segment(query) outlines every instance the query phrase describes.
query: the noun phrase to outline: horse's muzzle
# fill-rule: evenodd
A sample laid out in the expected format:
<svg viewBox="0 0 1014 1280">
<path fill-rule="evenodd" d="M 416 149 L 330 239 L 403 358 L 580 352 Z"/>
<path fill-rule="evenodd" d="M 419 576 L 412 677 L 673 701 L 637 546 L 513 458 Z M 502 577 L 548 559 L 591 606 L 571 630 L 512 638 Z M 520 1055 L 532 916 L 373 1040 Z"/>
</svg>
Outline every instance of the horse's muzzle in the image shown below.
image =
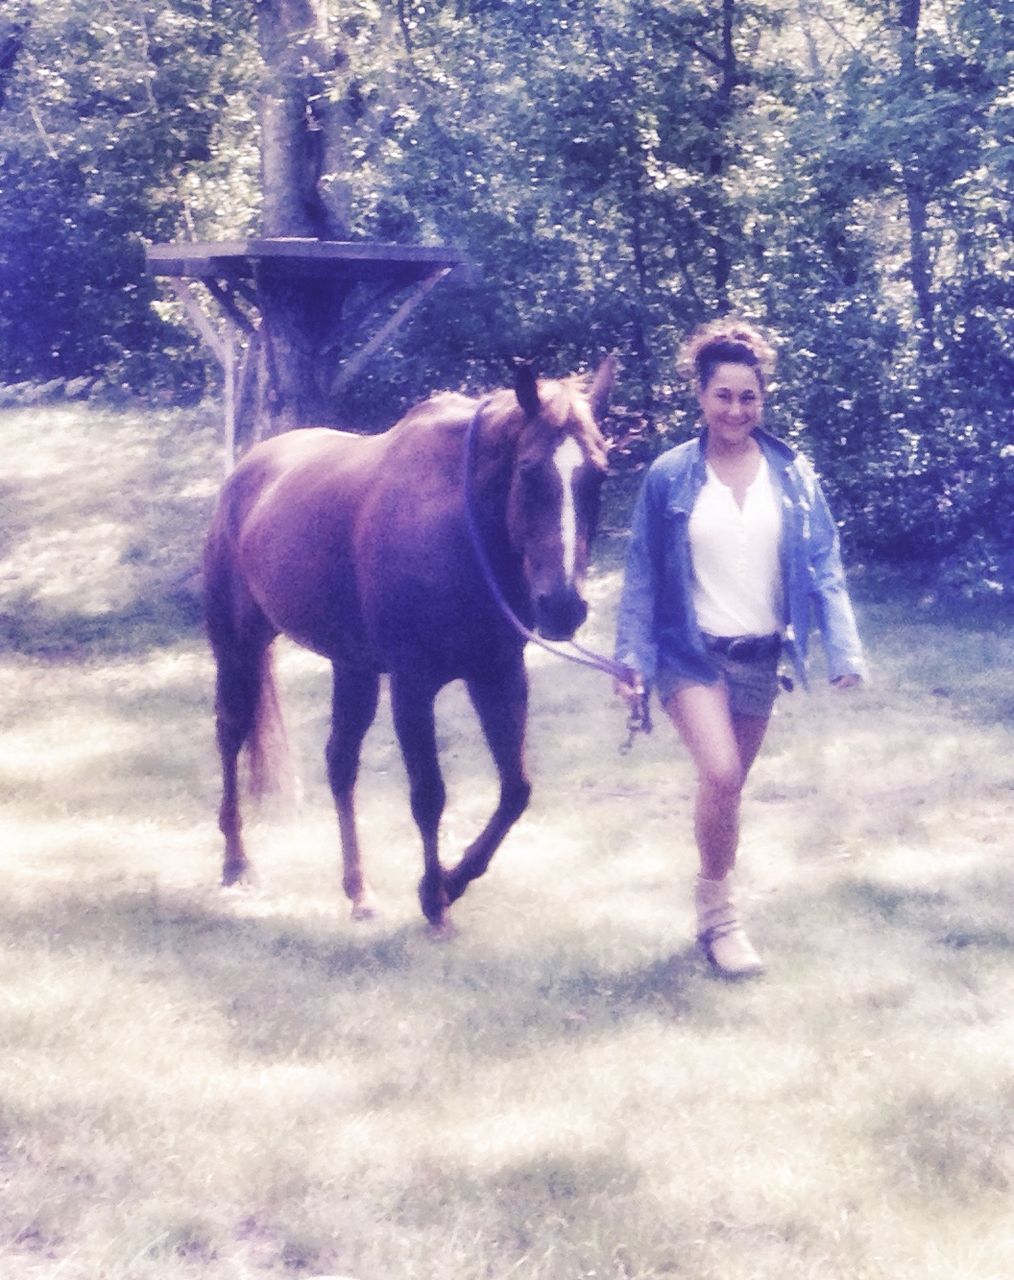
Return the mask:
<svg viewBox="0 0 1014 1280">
<path fill-rule="evenodd" d="M 562 590 L 556 592 L 537 596 L 535 601 L 536 627 L 540 634 L 548 640 L 570 640 L 589 614 L 587 604 L 575 590 Z"/>
</svg>

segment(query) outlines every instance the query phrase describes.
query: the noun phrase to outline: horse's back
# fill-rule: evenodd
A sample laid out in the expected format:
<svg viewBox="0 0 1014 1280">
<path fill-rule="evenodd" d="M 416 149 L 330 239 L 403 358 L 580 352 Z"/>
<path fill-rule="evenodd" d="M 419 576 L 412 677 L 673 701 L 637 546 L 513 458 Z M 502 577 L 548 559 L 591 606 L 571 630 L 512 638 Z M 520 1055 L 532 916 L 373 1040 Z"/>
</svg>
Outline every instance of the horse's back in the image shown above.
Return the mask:
<svg viewBox="0 0 1014 1280">
<path fill-rule="evenodd" d="M 447 393 L 418 405 L 388 431 L 371 437 L 320 428 L 296 429 L 258 444 L 243 458 L 224 486 L 210 542 L 226 557 L 273 628 L 330 658 L 382 668 L 387 666 L 382 633 L 391 616 L 391 602 L 401 595 L 398 611 L 411 610 L 405 582 L 418 584 L 421 553 L 424 567 L 446 558 L 435 546 L 459 485 L 463 425 L 470 416 L 467 398 Z"/>
<path fill-rule="evenodd" d="M 340 492 L 343 501 L 354 504 L 369 499 L 375 487 L 412 483 L 433 472 L 443 476 L 460 449 L 461 429 L 474 411 L 474 401 L 456 393 L 440 393 L 413 407 L 389 430 L 372 436 L 325 428 L 306 428 L 289 431 L 259 443 L 246 454 L 227 481 L 222 495 L 243 517 L 253 505 L 276 489 L 286 502 L 296 491 L 305 503 L 322 487 L 331 495 Z"/>
</svg>

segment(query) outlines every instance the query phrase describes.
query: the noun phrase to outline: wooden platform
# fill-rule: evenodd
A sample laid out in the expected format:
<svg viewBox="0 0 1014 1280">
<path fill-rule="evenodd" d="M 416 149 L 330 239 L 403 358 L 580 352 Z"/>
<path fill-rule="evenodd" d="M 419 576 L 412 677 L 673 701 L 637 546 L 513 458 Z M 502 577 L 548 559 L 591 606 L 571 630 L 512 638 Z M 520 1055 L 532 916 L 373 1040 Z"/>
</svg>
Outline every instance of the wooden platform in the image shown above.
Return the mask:
<svg viewBox="0 0 1014 1280">
<path fill-rule="evenodd" d="M 189 242 L 153 245 L 147 251 L 148 270 L 154 275 L 205 280 L 233 280 L 254 279 L 260 268 L 274 269 L 290 276 L 335 277 L 353 282 L 385 282 L 395 279 L 406 285 L 422 281 L 436 271 L 464 269 L 467 262 L 461 253 L 445 247 L 415 247 L 389 244 L 325 241 L 297 238 L 274 238 L 218 242 Z"/>
<path fill-rule="evenodd" d="M 467 276 L 466 256 L 454 248 L 288 238 L 271 238 L 216 242 L 185 242 L 151 245 L 147 251 L 147 271 L 166 280 L 224 370 L 225 468 L 231 470 L 236 454 L 237 420 L 249 398 L 249 388 L 258 377 L 267 381 L 267 399 L 270 404 L 285 403 L 284 351 L 286 343 L 301 315 L 318 346 L 309 367 L 292 380 L 304 388 L 309 378 L 336 399 L 437 284 L 453 275 Z M 293 343 L 299 359 L 305 358 L 306 337 L 301 332 Z M 364 332 L 385 308 L 389 313 L 364 342 Z M 362 344 L 339 360 L 336 354 L 354 340 Z M 408 289 L 408 295 L 395 307 L 395 300 Z"/>
</svg>

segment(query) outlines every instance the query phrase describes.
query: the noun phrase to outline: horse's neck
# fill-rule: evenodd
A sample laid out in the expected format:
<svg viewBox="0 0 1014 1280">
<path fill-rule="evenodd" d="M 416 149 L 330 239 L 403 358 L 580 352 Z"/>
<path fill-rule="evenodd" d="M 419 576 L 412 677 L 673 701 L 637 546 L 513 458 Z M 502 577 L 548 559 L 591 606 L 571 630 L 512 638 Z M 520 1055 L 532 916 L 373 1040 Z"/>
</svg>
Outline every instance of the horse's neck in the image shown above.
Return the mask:
<svg viewBox="0 0 1014 1280">
<path fill-rule="evenodd" d="M 507 528 L 507 506 L 520 432 L 520 424 L 509 420 L 480 421 L 476 443 L 474 464 L 471 476 L 471 496 L 475 511 L 486 537 L 502 542 L 502 552 L 510 549 Z"/>
<path fill-rule="evenodd" d="M 522 424 L 517 415 L 503 417 L 495 416 L 480 419 L 475 444 L 474 484 L 477 496 L 485 505 L 505 511 L 507 498 L 514 467 Z"/>
</svg>

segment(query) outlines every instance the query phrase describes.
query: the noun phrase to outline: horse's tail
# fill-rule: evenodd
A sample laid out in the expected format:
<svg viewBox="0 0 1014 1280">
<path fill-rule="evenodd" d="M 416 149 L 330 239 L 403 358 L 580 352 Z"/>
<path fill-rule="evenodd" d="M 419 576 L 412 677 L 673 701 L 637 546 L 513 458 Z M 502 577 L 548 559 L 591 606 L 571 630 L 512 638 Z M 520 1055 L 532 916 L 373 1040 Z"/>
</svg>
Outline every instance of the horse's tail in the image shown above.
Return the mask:
<svg viewBox="0 0 1014 1280">
<path fill-rule="evenodd" d="M 298 797 L 298 781 L 274 669 L 273 646 L 275 631 L 251 595 L 242 573 L 236 568 L 221 510 L 207 538 L 204 566 L 204 613 L 206 630 L 217 664 L 216 711 L 220 749 L 236 754 L 245 749 L 249 767 L 249 791 L 256 800 L 277 796 L 283 803 L 293 803 Z"/>
<path fill-rule="evenodd" d="M 259 803 L 271 797 L 287 807 L 295 805 L 299 795 L 299 786 L 293 753 L 277 684 L 272 643 L 260 655 L 256 701 L 252 727 L 246 742 L 249 766 L 250 795 Z"/>
</svg>

